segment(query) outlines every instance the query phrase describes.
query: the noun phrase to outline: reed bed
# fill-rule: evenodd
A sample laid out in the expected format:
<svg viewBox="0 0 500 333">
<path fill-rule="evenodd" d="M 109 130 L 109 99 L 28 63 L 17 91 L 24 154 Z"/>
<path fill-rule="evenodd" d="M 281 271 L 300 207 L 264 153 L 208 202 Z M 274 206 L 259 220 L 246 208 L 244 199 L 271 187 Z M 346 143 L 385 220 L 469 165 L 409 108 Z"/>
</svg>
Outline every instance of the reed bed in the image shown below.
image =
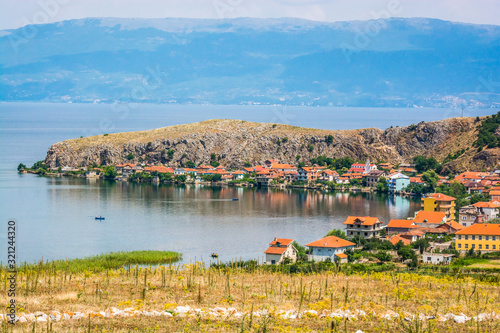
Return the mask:
<svg viewBox="0 0 500 333">
<path fill-rule="evenodd" d="M 26 265 L 17 275 L 17 314 L 64 313 L 89 313 L 88 318 L 41 322 L 27 322 L 10 325 L 3 321 L 0 332 L 231 332 L 355 332 L 359 330 L 365 332 L 500 332 L 499 318 L 482 317 L 481 321 L 472 319 L 462 323 L 452 320 L 440 321 L 448 313 L 473 317 L 486 313 L 500 313 L 500 287 L 498 282 L 485 281 L 470 276 L 430 275 L 390 272 L 357 272 L 333 265 L 331 270 L 305 273 L 294 273 L 258 266 L 240 266 L 235 263 L 208 268 L 202 263 L 196 262 L 191 264 L 148 267 L 129 265 L 116 269 L 85 270 L 72 270 L 69 265 Z M 168 316 L 149 316 L 143 315 L 115 318 L 105 318 L 94 314 L 113 307 L 120 309 L 168 313 Z M 7 271 L 1 269 L 0 304 L 7 304 Z M 203 316 L 203 312 L 213 308 L 232 309 L 241 315 Z M 367 315 L 352 318 L 333 317 L 324 314 L 344 311 L 363 312 Z M 301 314 L 297 319 L 284 318 L 278 314 L 284 311 Z M 180 312 L 182 306 L 200 310 L 187 315 Z M 388 312 L 395 313 L 394 319 L 381 318 Z"/>
</svg>

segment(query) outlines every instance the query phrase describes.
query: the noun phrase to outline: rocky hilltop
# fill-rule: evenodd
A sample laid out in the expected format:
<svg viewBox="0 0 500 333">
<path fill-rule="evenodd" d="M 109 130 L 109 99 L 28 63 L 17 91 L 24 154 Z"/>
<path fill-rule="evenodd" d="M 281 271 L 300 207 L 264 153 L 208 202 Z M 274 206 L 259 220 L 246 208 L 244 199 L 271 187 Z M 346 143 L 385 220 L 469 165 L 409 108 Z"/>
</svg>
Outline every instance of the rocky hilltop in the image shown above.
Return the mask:
<svg viewBox="0 0 500 333">
<path fill-rule="evenodd" d="M 493 168 L 500 160 L 500 151 L 496 148 L 479 151 L 471 145 L 477 137 L 477 126 L 480 122 L 475 118 L 452 118 L 445 120 L 421 123 L 404 127 L 392 127 L 385 130 L 374 128 L 335 131 L 306 128 L 280 124 L 258 123 L 236 120 L 209 120 L 197 123 L 173 126 L 145 131 L 108 134 L 64 141 L 52 145 L 47 154 L 45 162 L 49 167 L 69 166 L 74 167 L 91 165 L 95 163 L 102 165 L 112 165 L 129 162 L 134 163 L 162 164 L 173 167 L 192 161 L 197 164 L 208 163 L 214 158 L 227 168 L 240 167 L 246 162 L 259 165 L 269 158 L 277 159 L 284 163 L 308 162 L 310 158 L 322 155 L 333 157 L 349 156 L 357 160 L 364 160 L 368 157 L 373 161 L 381 160 L 393 163 L 408 162 L 416 155 L 434 156 L 441 162 L 450 154 L 467 149 L 459 158 L 445 164 L 444 170 L 457 171 L 471 169 L 477 170 Z"/>
</svg>

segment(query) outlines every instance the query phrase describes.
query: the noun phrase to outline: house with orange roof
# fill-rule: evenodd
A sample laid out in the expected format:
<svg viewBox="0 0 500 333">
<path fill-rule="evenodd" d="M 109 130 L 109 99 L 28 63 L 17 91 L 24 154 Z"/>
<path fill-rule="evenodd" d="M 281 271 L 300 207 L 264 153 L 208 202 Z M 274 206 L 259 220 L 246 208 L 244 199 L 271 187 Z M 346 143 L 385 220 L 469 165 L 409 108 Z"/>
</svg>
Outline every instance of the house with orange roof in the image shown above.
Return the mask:
<svg viewBox="0 0 500 333">
<path fill-rule="evenodd" d="M 446 214 L 442 212 L 426 211 L 418 211 L 415 216 L 413 220 L 416 225 L 420 227 L 433 228 L 437 227 L 447 221 L 446 216 Z"/>
<path fill-rule="evenodd" d="M 297 170 L 298 174 L 297 179 L 300 181 L 309 182 L 313 182 L 317 180 L 320 172 L 325 168 L 311 167 L 302 167 Z"/>
<path fill-rule="evenodd" d="M 246 167 L 241 170 L 249 174 L 255 172 L 260 172 L 266 170 L 267 168 L 261 165 L 256 165 L 258 166 Z"/>
<path fill-rule="evenodd" d="M 328 236 L 323 238 L 305 245 L 310 249 L 308 256 L 308 260 L 323 261 L 328 260 L 332 262 L 339 261 L 346 261 L 347 259 L 344 253 L 347 249 L 354 249 L 355 243 L 346 240 L 335 236 Z M 342 254 L 345 256 L 338 256 Z"/>
<path fill-rule="evenodd" d="M 449 221 L 449 222 L 444 223 L 437 227 L 439 229 L 445 230 L 448 234 L 453 234 L 465 228 L 465 227 L 457 222 L 453 221 Z"/>
<path fill-rule="evenodd" d="M 336 171 L 328 169 L 324 169 L 319 172 L 318 179 L 316 180 L 323 182 L 329 181 L 330 182 L 334 182 L 339 176 L 339 175 Z"/>
<path fill-rule="evenodd" d="M 338 177 L 336 182 L 339 184 L 349 184 L 349 179 L 350 178 L 341 176 L 339 177 Z"/>
<path fill-rule="evenodd" d="M 366 239 L 379 236 L 380 234 L 382 223 L 377 217 L 363 216 L 348 216 L 344 224 L 346 227 L 346 235 L 349 237 L 360 236 Z"/>
<path fill-rule="evenodd" d="M 411 244 L 411 240 L 402 237 L 398 234 L 394 234 L 388 238 L 388 241 L 391 242 L 394 246 L 401 241 L 405 246 Z"/>
<path fill-rule="evenodd" d="M 414 242 L 420 239 L 425 237 L 426 232 L 420 228 L 416 228 L 400 234 L 398 235 L 401 237 L 407 239 L 411 242 Z"/>
<path fill-rule="evenodd" d="M 418 227 L 413 220 L 403 219 L 391 219 L 386 227 L 387 233 L 389 235 L 393 234 L 397 234 L 409 231 L 414 228 Z"/>
<path fill-rule="evenodd" d="M 448 221 L 455 219 L 455 206 L 456 198 L 440 193 L 434 193 L 421 198 L 421 206 L 423 211 L 434 212 L 444 212 Z"/>
<path fill-rule="evenodd" d="M 162 166 L 149 166 L 144 168 L 144 172 L 149 173 L 155 172 L 162 173 L 174 173 L 174 169 L 168 167 Z"/>
<path fill-rule="evenodd" d="M 480 215 L 485 215 L 486 219 L 487 220 L 498 217 L 499 215 L 499 211 L 500 205 L 494 202 L 478 202 L 471 205 L 475 207 Z"/>
<path fill-rule="evenodd" d="M 281 264 L 285 258 L 289 258 L 292 263 L 295 263 L 297 259 L 297 251 L 293 245 L 293 239 L 276 238 L 276 236 L 270 244 L 269 243 L 269 248 L 264 252 L 266 255 L 266 264 L 268 265 Z"/>
<path fill-rule="evenodd" d="M 422 185 L 426 183 L 420 179 L 422 178 L 418 177 L 410 177 L 410 184 L 422 184 Z"/>
<path fill-rule="evenodd" d="M 240 170 L 232 172 L 232 176 L 233 180 L 238 180 L 243 179 L 243 178 L 246 173 Z"/>
<path fill-rule="evenodd" d="M 118 174 L 122 174 L 123 176 L 127 176 L 131 174 L 133 169 L 135 166 L 135 164 L 127 163 L 123 164 L 120 164 L 115 166 L 115 170 L 117 173 Z"/>
<path fill-rule="evenodd" d="M 289 164 L 282 164 L 276 163 L 271 165 L 270 169 L 275 170 L 281 171 L 283 172 L 292 171 L 296 171 L 297 169 L 298 168 L 294 166 Z"/>
<path fill-rule="evenodd" d="M 489 193 L 490 199 L 492 201 L 499 201 L 500 203 L 500 189 L 492 188 Z"/>
<path fill-rule="evenodd" d="M 488 252 L 494 252 L 500 250 L 500 224 L 476 223 L 457 232 L 456 233 L 455 247 L 459 251 L 467 251 L 471 249 L 475 251 Z"/>
</svg>

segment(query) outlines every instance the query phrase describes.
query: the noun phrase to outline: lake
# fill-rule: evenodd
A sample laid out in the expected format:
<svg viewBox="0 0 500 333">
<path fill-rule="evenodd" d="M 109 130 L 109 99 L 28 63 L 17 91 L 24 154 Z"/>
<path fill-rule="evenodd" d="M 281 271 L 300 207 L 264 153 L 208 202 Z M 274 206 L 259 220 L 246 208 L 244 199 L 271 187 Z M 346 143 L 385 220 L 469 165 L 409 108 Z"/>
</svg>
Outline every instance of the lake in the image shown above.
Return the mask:
<svg viewBox="0 0 500 333">
<path fill-rule="evenodd" d="M 340 228 L 347 215 L 367 215 L 376 216 L 386 223 L 392 218 L 406 218 L 419 209 L 419 200 L 371 194 L 323 193 L 300 190 L 277 190 L 140 184 L 69 178 L 46 178 L 33 175 L 20 175 L 14 170 L 21 161 L 29 166 L 44 157 L 51 144 L 67 139 L 96 134 L 143 130 L 216 118 L 229 118 L 296 125 L 328 129 L 401 126 L 425 120 L 436 120 L 460 115 L 462 110 L 428 109 L 387 109 L 365 108 L 248 106 L 163 105 L 118 105 L 19 103 L 0 103 L 0 222 L 0 244 L 6 244 L 7 219 L 16 219 L 18 226 L 17 247 L 18 261 L 73 258 L 113 251 L 150 249 L 183 252 L 185 262 L 203 257 L 207 261 L 212 252 L 218 252 L 221 260 L 262 258 L 266 246 L 274 237 L 293 238 L 303 245 L 322 237 L 332 228 Z M 465 110 L 464 115 L 471 116 L 493 114 L 493 110 Z M 2 245 L 0 260 L 6 261 L 6 249 Z M 93 220 L 97 214 L 107 217 L 103 222 Z M 232 197 L 239 197 L 239 201 L 232 202 Z"/>
</svg>

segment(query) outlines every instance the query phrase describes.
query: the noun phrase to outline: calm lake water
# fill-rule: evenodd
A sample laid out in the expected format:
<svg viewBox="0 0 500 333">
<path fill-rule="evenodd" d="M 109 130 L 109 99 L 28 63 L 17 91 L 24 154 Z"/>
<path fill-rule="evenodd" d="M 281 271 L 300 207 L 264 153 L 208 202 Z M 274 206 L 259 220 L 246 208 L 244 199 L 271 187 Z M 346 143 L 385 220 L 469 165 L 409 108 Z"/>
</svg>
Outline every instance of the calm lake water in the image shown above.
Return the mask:
<svg viewBox="0 0 500 333">
<path fill-rule="evenodd" d="M 270 190 L 134 184 L 67 178 L 49 178 L 17 174 L 15 169 L 21 161 L 30 167 L 33 162 L 43 159 L 50 144 L 67 139 L 96 134 L 149 129 L 216 118 L 231 118 L 252 121 L 280 123 L 328 129 L 346 129 L 406 125 L 424 120 L 436 120 L 460 115 L 462 110 L 430 109 L 328 108 L 243 106 L 110 105 L 22 103 L 0 103 L 0 230 L 0 260 L 6 261 L 6 232 L 8 219 L 16 219 L 18 225 L 17 246 L 18 261 L 33 261 L 41 259 L 73 258 L 113 251 L 151 249 L 156 250 L 171 250 L 183 253 L 185 262 L 203 257 L 207 261 L 211 252 L 218 252 L 221 260 L 260 258 L 274 236 L 297 239 L 302 245 L 322 237 L 329 229 L 341 227 L 347 215 L 376 215 L 386 224 L 390 218 L 405 218 L 418 209 L 419 202 L 399 197 L 390 197 L 370 194 L 322 193 L 298 190 Z M 471 116 L 493 114 L 493 110 L 465 110 L 464 115 Z M 96 215 L 106 216 L 103 222 L 94 221 Z M 234 196 L 241 199 L 236 202 L 230 201 Z"/>
</svg>

